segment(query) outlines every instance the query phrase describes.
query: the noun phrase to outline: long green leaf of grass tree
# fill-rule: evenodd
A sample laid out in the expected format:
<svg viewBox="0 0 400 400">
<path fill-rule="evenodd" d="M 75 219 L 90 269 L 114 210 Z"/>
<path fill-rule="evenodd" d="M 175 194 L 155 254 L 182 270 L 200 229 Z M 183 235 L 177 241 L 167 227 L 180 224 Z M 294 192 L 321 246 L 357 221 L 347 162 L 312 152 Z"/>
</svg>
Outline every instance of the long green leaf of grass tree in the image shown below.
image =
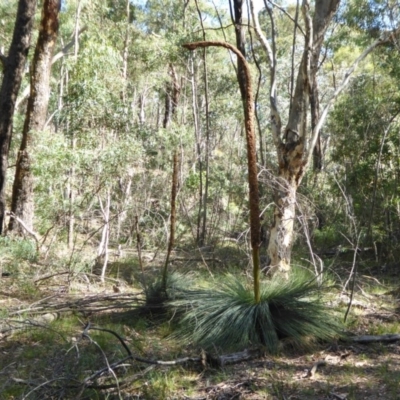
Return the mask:
<svg viewBox="0 0 400 400">
<path fill-rule="evenodd" d="M 187 292 L 184 299 L 179 299 L 173 303 L 177 309 L 182 308 L 186 310 L 180 324 L 180 329 L 176 336 L 188 343 L 193 342 L 207 350 L 211 349 L 237 350 L 249 345 L 261 346 L 271 353 L 276 353 L 280 347 L 279 342 L 282 340 L 297 349 L 307 349 L 319 341 L 331 341 L 336 339 L 341 335 L 342 327 L 335 313 L 327 308 L 321 300 L 321 287 L 308 270 L 294 270 L 287 279 L 281 276 L 274 277 L 265 285 L 260 288 L 260 303 L 255 303 L 253 294 L 244 282 L 232 276 L 226 277 L 223 283 L 211 292 L 203 289 Z"/>
<path fill-rule="evenodd" d="M 253 272 L 254 298 L 256 304 L 260 302 L 260 260 L 259 256 L 260 236 L 260 220 L 259 197 L 256 146 L 256 141 L 254 125 L 254 102 L 251 77 L 250 68 L 245 58 L 237 48 L 225 42 L 217 41 L 202 41 L 192 43 L 184 44 L 183 47 L 192 50 L 213 46 L 226 48 L 234 53 L 243 62 L 245 74 L 246 85 L 244 111 L 247 148 L 248 172 L 249 190 L 250 222 L 251 244 L 252 250 Z"/>
<path fill-rule="evenodd" d="M 235 53 L 243 62 L 246 80 L 246 95 L 244 109 L 248 163 L 251 242 L 253 266 L 253 291 L 249 291 L 247 285 L 236 278 L 230 276 L 219 288 L 212 290 L 199 290 L 187 291 L 184 296 L 172 303 L 173 306 L 186 310 L 182 320 L 179 336 L 188 341 L 193 341 L 205 348 L 234 348 L 250 345 L 261 345 L 271 352 L 277 352 L 279 339 L 285 338 L 298 347 L 319 340 L 331 340 L 337 338 L 341 333 L 342 328 L 333 312 L 327 308 L 321 300 L 321 287 L 315 278 L 307 271 L 293 271 L 288 280 L 276 276 L 260 289 L 260 266 L 259 255 L 260 233 L 259 202 L 256 156 L 256 142 L 254 130 L 254 104 L 249 66 L 240 51 L 228 43 L 217 41 L 202 41 L 182 45 L 189 50 L 214 46 L 225 48 Z"/>
</svg>

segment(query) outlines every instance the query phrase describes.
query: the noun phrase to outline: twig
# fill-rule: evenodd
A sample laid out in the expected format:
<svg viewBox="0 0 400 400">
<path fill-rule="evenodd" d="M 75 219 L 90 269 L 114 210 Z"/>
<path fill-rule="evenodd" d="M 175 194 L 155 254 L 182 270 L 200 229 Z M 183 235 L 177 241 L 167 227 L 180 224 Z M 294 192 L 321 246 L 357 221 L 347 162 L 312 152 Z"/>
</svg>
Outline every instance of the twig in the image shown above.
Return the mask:
<svg viewBox="0 0 400 400">
<path fill-rule="evenodd" d="M 39 235 L 29 228 L 26 225 L 23 221 L 12 212 L 7 212 L 7 216 L 8 215 L 20 224 L 25 231 L 34 238 L 36 245 L 36 251 L 38 255 L 40 252 L 40 245 L 39 243 L 41 239 Z"/>
<path fill-rule="evenodd" d="M 106 329 L 93 326 L 89 322 L 85 327 L 82 336 L 87 337 L 90 329 L 93 329 L 107 332 L 113 334 L 121 343 L 129 355 L 111 366 L 118 365 L 130 359 L 140 362 L 154 365 L 167 366 L 179 365 L 190 362 L 195 363 L 200 363 L 204 362 L 204 356 L 198 357 L 185 357 L 169 361 L 153 360 L 143 358 L 135 356 L 133 354 L 120 335 L 113 331 Z M 205 354 L 206 361 L 210 362 L 212 364 L 221 366 L 234 363 L 253 358 L 260 353 L 258 350 L 249 350 L 247 349 L 241 352 L 215 357 Z"/>
<path fill-rule="evenodd" d="M 370 276 L 366 275 L 362 275 L 363 278 L 364 276 L 364 278 L 373 280 L 379 285 L 385 288 L 387 288 L 387 286 L 381 283 L 377 278 Z"/>
<path fill-rule="evenodd" d="M 113 369 L 109 363 L 107 356 L 101 346 L 89 336 L 87 332 L 90 328 L 90 324 L 89 322 L 82 335 L 83 336 L 85 337 L 98 348 L 103 356 L 104 359 L 107 366 L 107 372 L 108 372 L 114 377 L 116 384 L 117 389 L 119 394 L 120 394 L 120 390 L 119 383 L 118 379 Z M 125 344 L 119 336 L 114 332 L 104 329 L 100 329 L 98 330 L 103 330 L 114 334 L 118 337 L 119 337 L 122 344 L 127 348 Z M 86 380 L 83 382 L 86 383 Z M 128 351 L 130 352 L 129 348 Z"/>
<path fill-rule="evenodd" d="M 335 392 L 330 392 L 330 395 L 334 397 L 339 400 L 345 400 L 347 399 L 347 395 L 342 395 L 344 396 L 334 393 Z"/>
<path fill-rule="evenodd" d="M 357 271 L 357 265 L 356 260 L 358 247 L 361 234 L 361 231 L 359 235 L 358 235 L 354 253 L 353 258 L 353 263 L 352 268 L 349 279 L 349 281 L 352 276 L 352 278 L 350 298 L 349 304 L 344 317 L 344 322 L 346 322 L 348 314 L 349 314 L 353 300 L 354 294 L 355 286 Z M 348 283 L 346 283 L 345 288 L 347 284 Z"/>
<path fill-rule="evenodd" d="M 49 279 L 53 277 L 63 275 L 68 274 L 71 272 L 69 271 L 65 271 L 61 272 L 48 275 L 45 276 L 34 280 L 33 282 L 36 284 L 38 282 Z M 50 296 L 53 297 L 55 296 Z"/>
<path fill-rule="evenodd" d="M 130 357 L 133 357 L 133 355 L 131 351 L 124 341 L 120 335 L 113 331 L 108 329 L 90 326 L 90 322 L 87 329 L 89 330 L 90 329 L 107 332 L 115 336 L 120 342 L 127 352 Z"/>
<path fill-rule="evenodd" d="M 28 398 L 32 393 L 40 388 L 49 384 L 56 381 L 63 380 L 70 380 L 70 378 L 68 377 L 58 377 L 60 378 L 55 378 L 42 383 L 34 388 L 23 397 L 22 400 L 24 400 Z M 24 380 L 14 378 L 15 381 L 19 381 L 21 383 L 26 383 L 22 381 Z"/>
<path fill-rule="evenodd" d="M 315 374 L 316 374 L 318 368 L 324 366 L 326 366 L 326 361 L 322 360 L 320 360 L 315 363 L 314 364 L 310 370 L 308 371 L 307 376 L 308 377 L 312 379 L 315 378 Z"/>
<path fill-rule="evenodd" d="M 274 2 L 270 0 L 267 1 L 271 4 L 271 5 L 275 7 L 288 17 L 294 24 L 297 29 L 299 29 L 303 36 L 305 36 L 305 33 L 302 28 L 299 24 L 297 18 L 295 17 L 293 18 L 285 9 Z"/>
<path fill-rule="evenodd" d="M 92 329 L 95 330 L 104 331 L 110 333 L 116 337 L 117 337 L 127 352 L 129 356 L 123 360 L 131 359 L 137 361 L 149 364 L 158 365 L 178 365 L 189 361 L 194 362 L 198 362 L 202 359 L 199 357 L 192 358 L 190 357 L 186 357 L 179 359 L 168 361 L 152 360 L 134 356 L 133 354 L 122 338 L 119 334 L 111 330 L 103 328 L 96 327 L 88 323 L 86 326 L 82 335 L 87 337 L 88 333 L 87 332 Z"/>
<path fill-rule="evenodd" d="M 8 323 L 9 329 L 5 329 L 0 331 L 3 334 L 11 331 L 11 332 L 17 329 L 21 329 L 25 326 L 28 325 L 33 327 L 38 328 L 46 329 L 60 336 L 63 340 L 64 341 L 68 343 L 67 339 L 63 334 L 47 325 L 41 323 L 33 320 L 29 320 L 27 319 L 23 321 L 15 320 L 6 320 L 7 325 Z M 11 323 L 16 324 L 20 324 L 20 327 L 12 326 L 10 325 Z"/>
</svg>

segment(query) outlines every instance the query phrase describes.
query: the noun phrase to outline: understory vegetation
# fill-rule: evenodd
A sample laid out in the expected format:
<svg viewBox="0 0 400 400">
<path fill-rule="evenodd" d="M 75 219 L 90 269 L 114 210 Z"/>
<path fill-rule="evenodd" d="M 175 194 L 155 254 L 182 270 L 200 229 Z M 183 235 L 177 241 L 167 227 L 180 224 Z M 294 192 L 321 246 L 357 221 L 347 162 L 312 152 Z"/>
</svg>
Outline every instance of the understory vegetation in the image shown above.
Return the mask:
<svg viewBox="0 0 400 400">
<path fill-rule="evenodd" d="M 133 253 L 111 261 L 104 284 L 89 263 L 89 252 L 83 251 L 75 257 L 50 255 L 46 260 L 36 255 L 35 244 L 28 240 L 3 239 L 2 254 L 2 270 L 7 272 L 1 281 L 1 366 L 0 384 L 3 398 L 39 399 L 50 398 L 90 399 L 95 398 L 185 399 L 210 398 L 283 399 L 292 396 L 302 399 L 334 398 L 335 394 L 347 399 L 375 399 L 378 392 L 386 399 L 396 399 L 399 388 L 400 345 L 395 339 L 399 332 L 399 280 L 394 270 L 381 271 L 365 260 L 360 267 L 350 313 L 345 324 L 341 324 L 350 302 L 349 291 L 343 289 L 350 272 L 352 262 L 347 254 L 338 254 L 329 260 L 330 268 L 325 271 L 324 281 L 318 281 L 307 267 L 298 265 L 292 281 L 279 282 L 263 278 L 262 303 L 255 305 L 250 279 L 252 266 L 242 262 L 246 245 L 227 245 L 212 251 L 176 249 L 171 255 L 172 270 L 169 276 L 166 296 L 160 297 L 160 278 L 165 252 L 155 254 L 143 253 L 142 270 L 137 256 Z M 394 335 L 394 341 L 363 344 L 352 341 L 358 335 Z M 256 320 L 248 311 L 252 308 L 267 320 L 253 331 L 250 325 Z M 250 337 L 255 332 L 263 332 L 267 340 Z M 246 313 L 237 313 L 243 306 Z M 267 303 L 270 297 L 276 303 Z"/>
</svg>

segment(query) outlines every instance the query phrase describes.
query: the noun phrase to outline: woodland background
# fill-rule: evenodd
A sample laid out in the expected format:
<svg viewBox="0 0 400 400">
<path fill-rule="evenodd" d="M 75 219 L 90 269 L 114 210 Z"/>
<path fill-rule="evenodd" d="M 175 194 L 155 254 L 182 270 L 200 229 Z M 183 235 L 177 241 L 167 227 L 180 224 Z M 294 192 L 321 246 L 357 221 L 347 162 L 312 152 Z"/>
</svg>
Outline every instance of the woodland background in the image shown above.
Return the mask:
<svg viewBox="0 0 400 400">
<path fill-rule="evenodd" d="M 53 45 L 48 55 L 48 103 L 43 114 L 31 90 L 42 12 L 52 1 L 38 1 L 33 14 L 32 37 L 13 114 L 12 137 L 8 144 L 3 124 L 0 136 L 2 235 L 0 239 L 1 301 L 4 305 L 1 345 L 5 379 L 0 381 L 7 398 L 135 398 L 347 398 L 398 398 L 400 361 L 397 341 L 390 350 L 394 358 L 382 360 L 378 350 L 335 348 L 336 361 L 323 379 L 303 382 L 296 359 L 318 370 L 317 357 L 283 353 L 282 358 L 258 360 L 242 378 L 240 368 L 215 372 L 136 368 L 126 391 L 117 385 L 122 376 L 111 374 L 111 381 L 98 382 L 88 371 L 99 371 L 105 359 L 120 358 L 120 343 L 109 344 L 109 334 L 100 332 L 94 339 L 103 352 L 91 359 L 89 348 L 74 377 L 74 360 L 60 357 L 68 346 L 57 342 L 49 327 L 77 341 L 85 319 L 118 332 L 146 359 L 171 359 L 193 351 L 162 340 L 174 331 L 168 322 L 158 323 L 142 315 L 129 323 L 129 315 L 115 321 L 110 315 L 140 303 L 142 290 L 148 295 L 149 282 L 167 270 L 184 273 L 189 282 L 225 282 L 227 273 L 251 280 L 252 248 L 249 222 L 250 216 L 242 65 L 233 52 L 215 47 L 189 51 L 181 45 L 202 40 L 227 42 L 237 46 L 250 66 L 254 94 L 260 217 L 260 264 L 262 285 L 268 285 L 271 255 L 268 247 L 276 225 L 283 190 L 279 180 L 291 174 L 290 162 L 283 168 L 274 132 L 273 96 L 277 97 L 281 119 L 289 123 L 279 134 L 289 155 L 301 137 L 312 134 L 324 108 L 333 101 L 321 128 L 311 162 L 302 171 L 295 188 L 292 238 L 284 257 L 291 269 L 304 269 L 319 277 L 328 276 L 335 297 L 342 299 L 343 315 L 353 306 L 346 329 L 359 334 L 398 334 L 398 302 L 400 238 L 400 5 L 394 0 L 351 0 L 338 2 L 324 35 L 315 69 L 317 82 L 308 87 L 299 124 L 304 132 L 289 129 L 308 31 L 301 10 L 332 1 L 301 2 L 261 1 L 255 5 L 261 27 L 273 52 L 275 78 L 271 80 L 271 58 L 257 35 L 249 5 L 239 0 L 224 2 L 201 0 L 190 1 L 62 0 Z M 14 0 L 3 0 L 0 5 L 0 52 L 3 68 L 0 75 L 4 87 L 8 52 L 12 45 L 18 2 Z M 51 372 L 34 373 L 34 362 L 41 358 L 52 364 Z M 347 360 L 354 385 L 333 368 Z M 171 235 L 171 190 L 176 192 L 175 226 Z M 43 356 L 33 343 L 55 342 Z M 77 386 L 58 384 L 67 375 Z M 369 367 L 375 378 L 360 379 Z M 367 366 L 358 370 L 360 353 Z M 12 361 L 11 354 L 20 354 L 17 362 Z M 357 68 L 349 76 L 348 72 L 357 61 Z M 72 369 L 66 375 L 60 364 Z M 17 341 L 23 344 L 19 353 Z"/>
</svg>

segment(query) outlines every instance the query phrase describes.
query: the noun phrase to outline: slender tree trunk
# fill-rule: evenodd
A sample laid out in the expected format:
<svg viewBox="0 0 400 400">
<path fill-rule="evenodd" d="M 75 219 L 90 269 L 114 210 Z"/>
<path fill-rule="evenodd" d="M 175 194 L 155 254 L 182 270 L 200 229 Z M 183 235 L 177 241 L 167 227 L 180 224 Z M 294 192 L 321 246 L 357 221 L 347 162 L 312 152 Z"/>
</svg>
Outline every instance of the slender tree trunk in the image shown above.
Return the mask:
<svg viewBox="0 0 400 400">
<path fill-rule="evenodd" d="M 310 99 L 311 121 L 311 128 L 313 132 L 320 118 L 320 111 L 319 94 L 317 77 L 318 63 L 318 59 L 314 55 L 312 62 L 311 68 L 316 70 L 312 73 L 313 79 L 310 92 Z M 321 140 L 322 130 L 318 134 L 317 142 L 313 150 L 313 169 L 317 172 L 322 170 L 323 166 L 323 149 L 321 144 Z"/>
<path fill-rule="evenodd" d="M 204 158 L 204 168 L 205 172 L 204 189 L 201 202 L 202 206 L 202 212 L 200 208 L 200 214 L 202 219 L 201 224 L 201 228 L 198 240 L 198 246 L 204 246 L 206 241 L 207 236 L 208 204 L 209 182 L 209 166 L 210 144 L 210 129 L 209 106 L 208 74 L 207 65 L 207 55 L 205 47 L 203 50 L 203 63 L 205 94 L 206 130 L 206 136 Z M 201 11 L 199 6 L 197 0 L 195 2 L 201 25 L 203 34 L 203 40 L 206 41 L 206 32 L 204 28 L 203 19 Z"/>
<path fill-rule="evenodd" d="M 75 191 L 74 187 L 75 181 L 75 164 L 73 163 L 68 173 L 68 182 L 67 186 L 69 207 L 68 214 L 68 248 L 72 251 L 74 244 L 74 239 L 75 217 L 74 211 L 75 195 Z M 80 28 L 79 30 L 80 15 L 82 8 L 82 1 L 80 0 L 78 2 L 75 19 L 74 40 L 74 59 L 75 63 L 77 62 L 79 47 L 79 38 Z M 71 151 L 74 152 L 76 147 L 76 140 L 74 132 L 70 132 L 70 137 Z M 67 73 L 67 86 L 68 84 L 68 71 Z"/>
<path fill-rule="evenodd" d="M 268 253 L 271 260 L 271 273 L 278 271 L 286 278 L 290 271 L 291 251 L 294 238 L 294 227 L 296 203 L 296 192 L 309 164 L 310 159 L 318 142 L 321 125 L 325 118 L 327 111 L 320 116 L 318 110 L 318 93 L 316 83 L 316 78 L 319 57 L 325 34 L 341 0 L 316 0 L 313 18 L 311 17 L 309 0 L 302 0 L 301 8 L 304 24 L 303 32 L 305 40 L 302 59 L 297 74 L 297 78 L 292 95 L 288 120 L 286 127 L 283 132 L 280 114 L 277 103 L 276 79 L 277 59 L 275 23 L 271 8 L 267 8 L 271 23 L 271 41 L 267 40 L 260 29 L 258 18 L 254 10 L 254 0 L 250 0 L 250 4 L 256 32 L 265 50 L 269 60 L 271 83 L 270 95 L 271 121 L 272 133 L 278 156 L 278 173 L 275 182 L 275 210 L 268 248 Z M 307 129 L 307 119 L 310 99 L 313 103 L 315 121 L 311 130 Z"/>
<path fill-rule="evenodd" d="M 67 186 L 68 196 L 68 218 L 68 247 L 71 251 L 74 246 L 74 238 L 75 216 L 74 212 L 75 194 L 74 186 L 75 180 L 75 164 L 72 165 L 68 173 L 68 182 Z M 71 148 L 72 152 L 74 152 L 76 147 L 76 139 L 74 133 L 71 133 L 71 140 L 70 138 Z"/>
<path fill-rule="evenodd" d="M 143 94 L 142 92 L 139 96 L 139 108 L 140 106 L 139 115 L 139 124 L 143 126 L 146 121 L 145 107 L 146 97 L 146 89 L 144 89 Z"/>
<path fill-rule="evenodd" d="M 171 102 L 171 85 L 168 81 L 165 86 L 165 104 L 164 109 L 163 128 L 165 129 L 167 128 L 171 119 L 171 107 L 172 109 Z"/>
<path fill-rule="evenodd" d="M 12 133 L 14 111 L 17 97 L 19 91 L 29 49 L 30 45 L 31 35 L 37 0 L 19 0 L 15 26 L 11 45 L 7 57 L 0 53 L 0 58 L 3 65 L 3 78 L 0 90 L 0 234 L 2 234 L 4 225 L 6 205 L 6 176 L 8 165 L 8 157 L 9 149 Z"/>
<path fill-rule="evenodd" d="M 174 245 L 175 239 L 176 217 L 176 199 L 178 191 L 178 170 L 179 166 L 178 155 L 177 151 L 175 151 L 173 159 L 172 189 L 171 190 L 171 204 L 170 227 L 170 234 L 169 238 L 166 258 L 163 271 L 162 278 L 162 284 L 164 291 L 166 290 L 168 273 L 168 268 L 170 256 Z"/>
<path fill-rule="evenodd" d="M 97 262 L 102 264 L 101 276 L 101 281 L 104 282 L 109 257 L 108 253 L 108 249 L 110 232 L 110 212 L 111 198 L 110 189 L 107 189 L 106 198 L 106 203 L 105 208 L 100 196 L 98 196 L 99 202 L 100 207 L 103 215 L 103 223 L 104 223 L 102 231 L 102 236 L 101 241 L 98 248 L 97 258 Z"/>
<path fill-rule="evenodd" d="M 232 14 L 232 7 L 230 8 L 232 21 L 234 23 L 236 40 L 236 46 L 243 56 L 246 57 L 245 42 L 245 31 L 243 25 L 243 8 L 244 0 L 233 0 L 233 8 L 234 12 Z M 242 59 L 238 57 L 237 60 L 237 77 L 239 84 L 242 101 L 244 104 L 246 97 L 246 78 L 245 67 Z"/>
<path fill-rule="evenodd" d="M 33 196 L 33 177 L 31 169 L 31 158 L 29 152 L 32 144 L 33 136 L 43 130 L 46 120 L 49 97 L 49 88 L 52 57 L 58 33 L 59 22 L 58 21 L 60 5 L 60 0 L 45 0 L 43 6 L 42 16 L 38 40 L 36 47 L 32 65 L 31 80 L 31 89 L 23 131 L 23 136 L 18 156 L 12 196 L 12 201 L 11 210 L 18 217 L 32 230 L 34 209 Z M 9 224 L 9 231 L 18 230 L 22 234 L 12 218 Z"/>
<path fill-rule="evenodd" d="M 134 175 L 133 172 L 129 171 L 125 183 L 123 178 L 119 177 L 119 187 L 121 195 L 121 202 L 118 206 L 117 221 L 117 232 L 116 237 L 118 241 L 120 237 L 121 229 L 122 224 L 126 221 L 127 215 L 127 211 L 128 205 L 131 199 L 131 192 L 132 180 Z"/>
<path fill-rule="evenodd" d="M 199 170 L 199 200 L 197 220 L 196 231 L 196 243 L 199 244 L 200 243 L 201 223 L 202 219 L 203 201 L 203 159 L 201 145 L 201 133 L 198 115 L 197 95 L 197 91 L 196 78 L 193 59 L 195 58 L 193 56 L 190 60 L 191 86 L 192 90 L 192 109 L 194 130 L 195 136 L 196 145 L 196 150 L 197 162 Z"/>
</svg>

